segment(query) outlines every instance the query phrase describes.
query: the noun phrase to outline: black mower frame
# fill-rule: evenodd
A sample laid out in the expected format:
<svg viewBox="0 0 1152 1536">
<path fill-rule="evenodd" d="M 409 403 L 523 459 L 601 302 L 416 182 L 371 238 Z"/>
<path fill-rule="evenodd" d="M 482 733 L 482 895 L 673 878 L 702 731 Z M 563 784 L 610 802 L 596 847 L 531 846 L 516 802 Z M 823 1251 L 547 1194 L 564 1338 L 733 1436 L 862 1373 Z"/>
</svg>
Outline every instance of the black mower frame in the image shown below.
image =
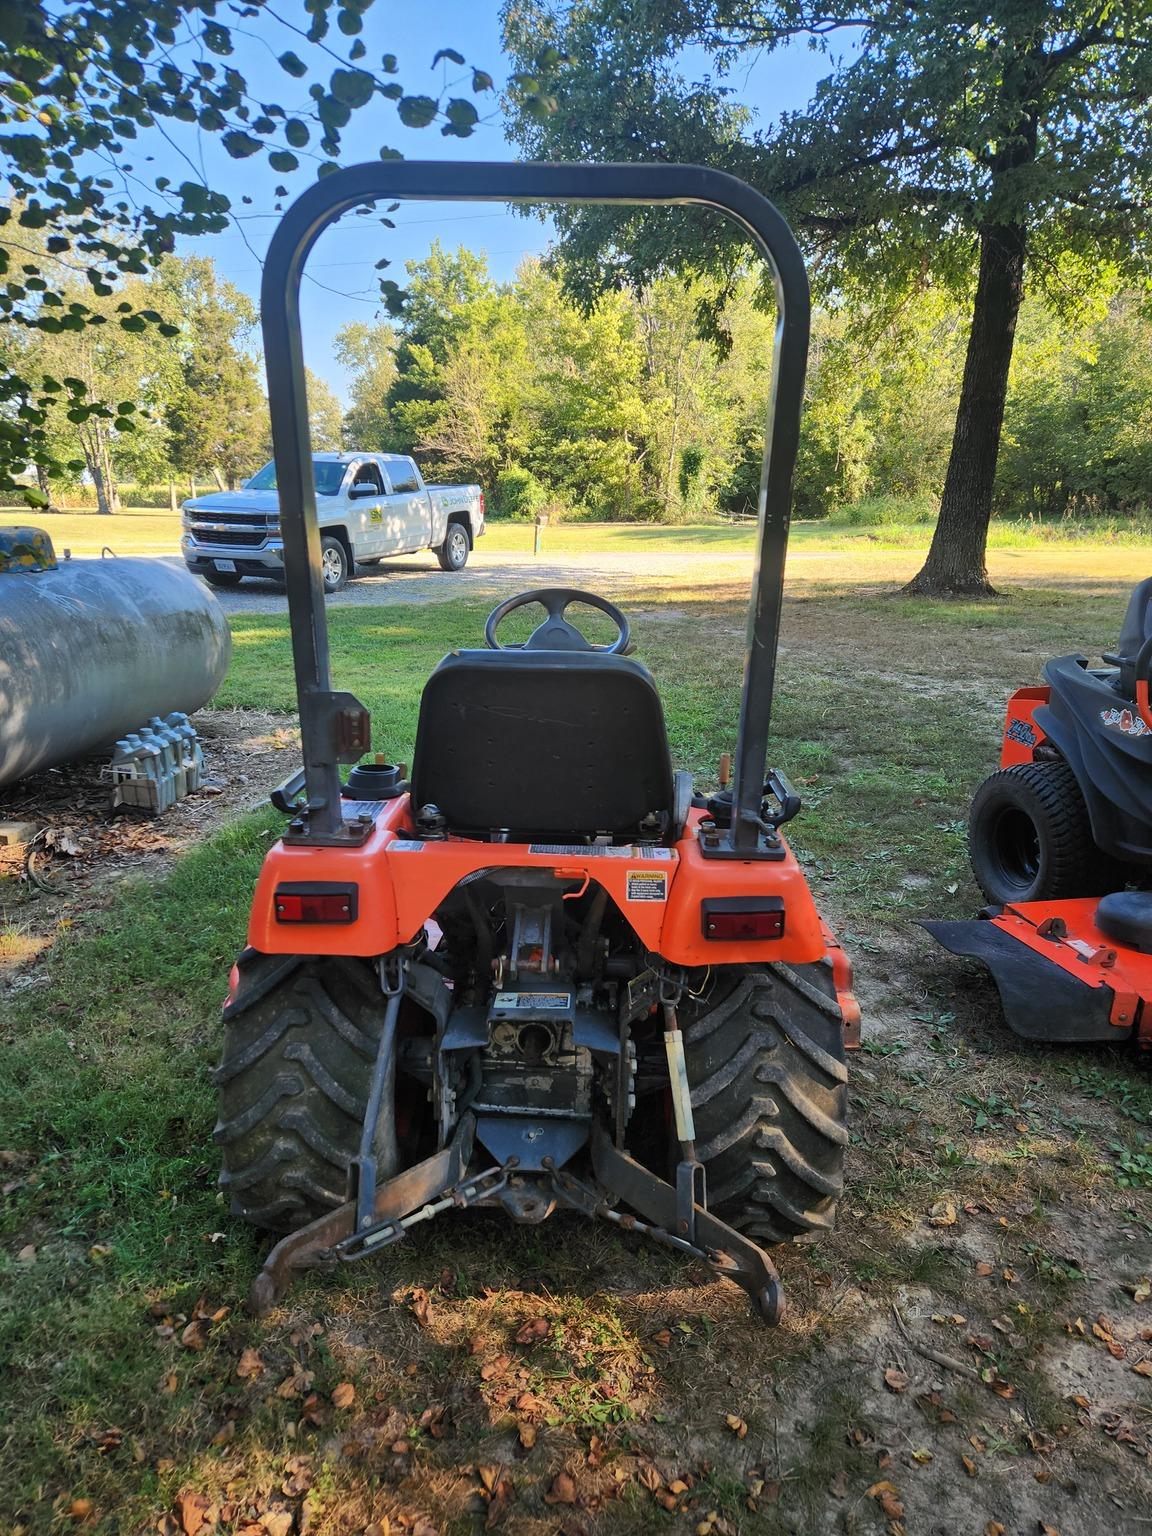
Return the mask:
<svg viewBox="0 0 1152 1536">
<path fill-rule="evenodd" d="M 339 765 L 356 761 L 370 748 L 368 712 L 351 694 L 332 690 L 320 537 L 315 500 L 299 305 L 300 285 L 308 255 L 322 232 L 350 209 L 384 200 L 661 205 L 713 207 L 743 228 L 769 264 L 775 284 L 777 321 L 758 514 L 758 537 L 746 636 L 738 735 L 733 768 L 733 816 L 712 855 L 747 860 L 779 856 L 766 834 L 762 808 L 794 473 L 809 340 L 810 302 L 805 265 L 790 229 L 778 209 L 746 183 L 724 172 L 694 165 L 390 161 L 357 165 L 333 173 L 304 192 L 284 214 L 269 244 L 261 286 L 261 313 L 274 457 L 280 503 L 286 586 L 302 737 L 302 801 L 282 795 L 277 803 L 292 813 L 285 841 L 308 845 L 357 845 L 370 834 L 372 821 L 344 814 Z"/>
</svg>

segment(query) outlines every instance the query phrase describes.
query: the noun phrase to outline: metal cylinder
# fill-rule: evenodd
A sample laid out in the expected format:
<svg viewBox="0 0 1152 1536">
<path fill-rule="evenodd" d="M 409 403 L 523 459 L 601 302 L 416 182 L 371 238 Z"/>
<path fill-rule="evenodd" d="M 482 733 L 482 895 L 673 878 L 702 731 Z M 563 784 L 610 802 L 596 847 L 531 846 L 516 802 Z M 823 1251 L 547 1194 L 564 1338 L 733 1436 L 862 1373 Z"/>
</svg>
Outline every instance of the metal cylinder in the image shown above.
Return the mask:
<svg viewBox="0 0 1152 1536">
<path fill-rule="evenodd" d="M 152 559 L 66 560 L 54 569 L 9 569 L 0 574 L 0 785 L 8 784 L 34 771 L 101 750 L 156 715 L 197 710 L 212 698 L 224 677 L 231 654 L 230 634 L 224 611 L 207 587 L 181 567 Z"/>
</svg>

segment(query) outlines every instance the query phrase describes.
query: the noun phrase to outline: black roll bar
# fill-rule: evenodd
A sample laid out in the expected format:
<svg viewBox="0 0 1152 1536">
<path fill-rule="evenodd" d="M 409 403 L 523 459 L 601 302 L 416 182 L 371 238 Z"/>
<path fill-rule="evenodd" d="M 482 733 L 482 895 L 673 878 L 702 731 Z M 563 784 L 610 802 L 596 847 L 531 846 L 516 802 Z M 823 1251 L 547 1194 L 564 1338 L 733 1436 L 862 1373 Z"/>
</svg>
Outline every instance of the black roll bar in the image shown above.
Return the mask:
<svg viewBox="0 0 1152 1536">
<path fill-rule="evenodd" d="M 323 230 L 352 207 L 381 200 L 697 205 L 715 208 L 741 226 L 770 263 L 778 309 L 767 432 L 759 500 L 758 541 L 749 614 L 733 783 L 733 815 L 728 854 L 754 859 L 763 846 L 761 814 L 794 470 L 808 349 L 810 305 L 805 265 L 787 222 L 773 205 L 746 183 L 728 174 L 701 166 L 665 164 L 581 164 L 388 161 L 358 165 L 333 173 L 305 191 L 282 217 L 269 246 L 262 279 L 261 312 L 274 455 L 280 504 L 288 604 L 301 724 L 306 796 L 291 824 L 292 841 L 327 844 L 356 842 L 365 834 L 363 825 L 345 820 L 341 806 L 339 764 L 356 760 L 367 748 L 365 711 L 351 695 L 332 691 L 299 312 L 299 290 L 305 260 Z"/>
</svg>

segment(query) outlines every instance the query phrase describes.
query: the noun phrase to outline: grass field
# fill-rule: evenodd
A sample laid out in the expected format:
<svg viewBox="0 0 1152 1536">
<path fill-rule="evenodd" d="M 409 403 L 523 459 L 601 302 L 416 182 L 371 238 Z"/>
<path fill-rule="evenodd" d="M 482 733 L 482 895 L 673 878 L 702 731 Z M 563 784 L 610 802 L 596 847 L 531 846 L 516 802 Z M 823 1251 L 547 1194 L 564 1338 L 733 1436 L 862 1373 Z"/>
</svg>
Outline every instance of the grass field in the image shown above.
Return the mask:
<svg viewBox="0 0 1152 1536">
<path fill-rule="evenodd" d="M 792 1308 L 785 1327 L 768 1334 L 749 1321 L 741 1296 L 639 1243 L 570 1219 L 522 1229 L 492 1217 L 444 1218 L 378 1263 L 300 1284 L 265 1325 L 248 1321 L 239 1306 L 262 1245 L 231 1221 L 215 1188 L 211 1067 L 218 1049 L 218 1008 L 273 815 L 249 816 L 186 857 L 166 880 L 134 886 L 72 925 L 28 984 L 3 998 L 0 1173 L 6 1182 L 0 1260 L 1 1530 L 314 1536 L 326 1532 L 458 1536 L 496 1526 L 514 1536 L 796 1532 L 1139 1532 L 1146 1529 L 1152 1447 L 1152 1091 L 1144 1064 L 1124 1051 L 1028 1048 L 1005 1031 L 989 984 L 931 947 L 912 919 L 975 910 L 962 833 L 968 795 L 994 761 L 1004 695 L 1056 649 L 1098 651 L 1114 643 L 1128 585 L 1144 572 L 1129 550 L 1086 547 L 1000 553 L 995 568 L 1028 574 L 997 603 L 946 604 L 891 597 L 876 588 L 876 569 L 849 549 L 800 570 L 786 607 L 774 754 L 806 799 L 792 836 L 819 898 L 854 956 L 865 1013 L 865 1048 L 855 1068 L 850 1186 L 834 1236 L 780 1257 Z M 708 785 L 735 729 L 744 593 L 702 568 L 701 578 L 653 581 L 629 601 L 639 652 L 662 685 L 675 758 Z M 421 682 L 446 648 L 477 641 L 487 604 L 458 598 L 431 606 L 332 610 L 333 675 L 372 708 L 375 746 L 406 759 Z M 290 660 L 282 614 L 235 614 L 233 666 L 216 706 L 292 710 Z"/>
<path fill-rule="evenodd" d="M 541 554 L 547 556 L 609 552 L 737 554 L 753 550 L 754 530 L 749 524 L 653 525 L 563 522 L 542 529 Z M 179 553 L 180 515 L 151 509 L 128 509 L 107 518 L 87 511 L 37 515 L 28 509 L 0 508 L 0 521 L 29 522 L 47 527 L 59 552 L 69 549 L 75 557 L 97 556 L 106 545 L 122 556 Z M 998 519 L 992 524 L 990 548 L 1020 550 L 1048 546 L 1141 548 L 1152 538 L 1151 527 L 1145 519 L 1047 520 Z M 803 550 L 927 549 L 932 529 L 924 523 L 866 522 L 844 518 L 794 523 L 791 538 L 792 548 Z M 529 524 L 489 520 L 479 549 L 484 555 L 532 553 L 536 530 Z"/>
</svg>

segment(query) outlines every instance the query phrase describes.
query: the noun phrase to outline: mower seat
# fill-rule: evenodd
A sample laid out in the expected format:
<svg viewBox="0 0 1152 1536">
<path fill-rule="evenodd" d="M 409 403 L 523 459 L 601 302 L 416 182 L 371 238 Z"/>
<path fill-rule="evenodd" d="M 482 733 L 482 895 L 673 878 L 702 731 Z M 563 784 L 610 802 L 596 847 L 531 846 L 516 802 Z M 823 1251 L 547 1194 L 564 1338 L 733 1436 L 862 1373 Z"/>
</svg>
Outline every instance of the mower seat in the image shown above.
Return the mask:
<svg viewBox="0 0 1152 1536">
<path fill-rule="evenodd" d="M 588 650 L 502 649 L 460 651 L 445 657 L 428 679 L 422 695 L 411 779 L 413 806 L 436 805 L 452 831 L 479 836 L 505 830 L 513 840 L 571 840 L 602 834 L 631 842 L 648 816 L 660 817 L 669 836 L 674 824 L 674 782 L 663 711 L 654 681 L 643 664 L 621 655 Z"/>
<path fill-rule="evenodd" d="M 1117 943 L 1145 954 L 1152 954 L 1152 892 L 1120 891 L 1104 896 L 1096 908 L 1095 923 L 1100 932 Z"/>
<path fill-rule="evenodd" d="M 1135 663 L 1140 649 L 1152 634 L 1152 576 L 1139 583 L 1131 594 L 1122 626 L 1117 649 L 1120 668 L 1116 690 L 1128 701 L 1135 697 Z"/>
</svg>

